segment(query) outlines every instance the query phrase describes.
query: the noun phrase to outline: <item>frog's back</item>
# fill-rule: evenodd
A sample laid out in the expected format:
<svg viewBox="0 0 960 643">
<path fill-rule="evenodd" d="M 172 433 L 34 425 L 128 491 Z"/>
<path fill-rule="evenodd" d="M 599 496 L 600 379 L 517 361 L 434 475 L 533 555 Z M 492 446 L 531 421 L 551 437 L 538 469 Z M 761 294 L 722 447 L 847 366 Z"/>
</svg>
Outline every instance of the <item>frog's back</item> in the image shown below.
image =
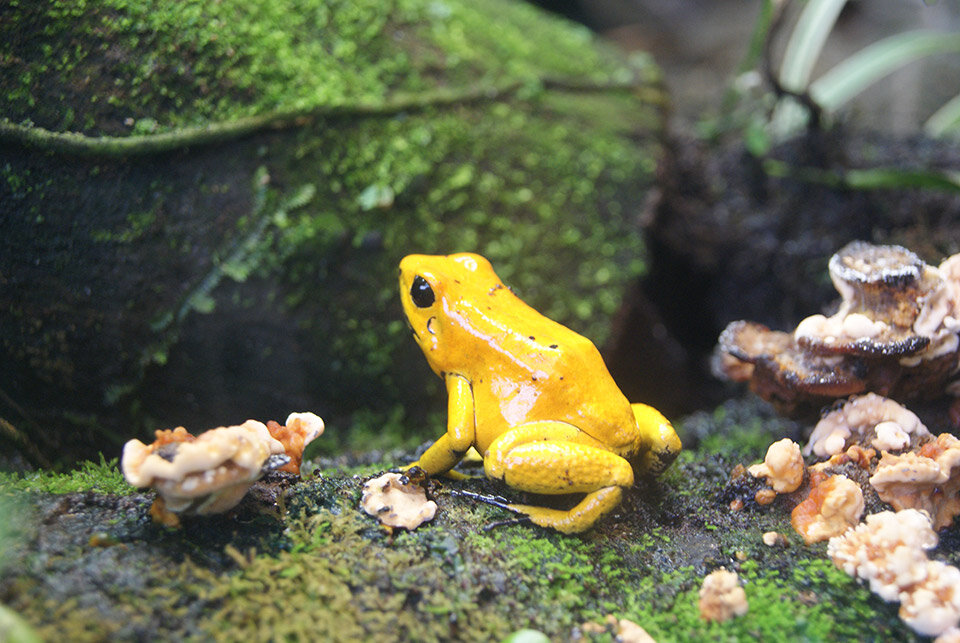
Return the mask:
<svg viewBox="0 0 960 643">
<path fill-rule="evenodd" d="M 492 363 L 488 362 L 471 375 L 479 407 L 491 411 L 478 418 L 478 442 L 483 442 L 484 435 L 495 436 L 511 427 L 525 422 L 550 420 L 570 423 L 618 451 L 626 451 L 635 443 L 635 421 L 629 402 L 610 375 L 597 348 L 589 339 L 544 316 L 511 293 L 500 294 L 500 307 L 491 303 L 484 313 L 489 327 L 499 329 L 497 340 L 490 343 L 500 356 Z M 492 426 L 482 427 L 483 422 L 489 422 Z"/>
</svg>

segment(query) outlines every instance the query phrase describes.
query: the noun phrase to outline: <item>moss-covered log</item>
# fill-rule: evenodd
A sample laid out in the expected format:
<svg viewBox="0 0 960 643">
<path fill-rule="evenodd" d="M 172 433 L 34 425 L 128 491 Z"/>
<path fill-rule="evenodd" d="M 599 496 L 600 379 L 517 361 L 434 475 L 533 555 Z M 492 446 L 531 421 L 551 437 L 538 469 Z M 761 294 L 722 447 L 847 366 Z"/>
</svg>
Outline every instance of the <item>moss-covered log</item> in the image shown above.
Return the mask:
<svg viewBox="0 0 960 643">
<path fill-rule="evenodd" d="M 115 450 L 125 437 L 182 423 L 196 430 L 253 417 L 282 419 L 289 410 L 311 409 L 339 426 L 353 425 L 353 445 L 380 433 L 410 436 L 440 400 L 438 387 L 405 331 L 395 293 L 396 264 L 408 252 L 480 251 L 491 259 L 503 278 L 533 305 L 602 343 L 626 286 L 644 269 L 636 223 L 659 157 L 663 99 L 656 68 L 643 56 L 626 61 L 579 29 L 514 2 L 351 1 L 97 2 L 12 3 L 0 24 L 0 294 L 0 419 L 0 440 L 39 463 L 33 443 L 51 461 Z"/>
</svg>

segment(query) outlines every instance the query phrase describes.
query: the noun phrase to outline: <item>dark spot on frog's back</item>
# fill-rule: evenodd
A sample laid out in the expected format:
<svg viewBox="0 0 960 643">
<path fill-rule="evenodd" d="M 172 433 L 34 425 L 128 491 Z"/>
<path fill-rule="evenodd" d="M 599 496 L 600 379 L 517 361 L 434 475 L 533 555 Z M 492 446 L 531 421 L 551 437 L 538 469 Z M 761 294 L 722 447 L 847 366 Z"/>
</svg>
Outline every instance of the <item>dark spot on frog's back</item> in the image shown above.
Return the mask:
<svg viewBox="0 0 960 643">
<path fill-rule="evenodd" d="M 556 344 L 552 344 L 547 348 L 554 349 L 558 349 L 558 345 Z"/>
<path fill-rule="evenodd" d="M 496 292 L 505 287 L 501 284 L 496 284 L 488 291 L 488 295 L 492 296 L 496 294 Z"/>
</svg>

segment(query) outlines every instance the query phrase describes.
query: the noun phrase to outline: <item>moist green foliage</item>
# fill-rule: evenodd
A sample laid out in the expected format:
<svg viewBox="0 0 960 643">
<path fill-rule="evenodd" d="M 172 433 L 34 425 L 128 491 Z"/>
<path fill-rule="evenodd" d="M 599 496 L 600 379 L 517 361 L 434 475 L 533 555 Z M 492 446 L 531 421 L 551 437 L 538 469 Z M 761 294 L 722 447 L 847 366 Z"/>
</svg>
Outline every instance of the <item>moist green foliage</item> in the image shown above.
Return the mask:
<svg viewBox="0 0 960 643">
<path fill-rule="evenodd" d="M 59 494 L 88 491 L 106 494 L 130 494 L 135 489 L 127 483 L 119 468 L 117 458 L 107 460 L 101 453 L 99 463 L 87 461 L 80 463 L 78 467 L 65 473 L 40 470 L 23 474 L 0 472 L 0 491 L 9 490 L 30 491 Z"/>
</svg>

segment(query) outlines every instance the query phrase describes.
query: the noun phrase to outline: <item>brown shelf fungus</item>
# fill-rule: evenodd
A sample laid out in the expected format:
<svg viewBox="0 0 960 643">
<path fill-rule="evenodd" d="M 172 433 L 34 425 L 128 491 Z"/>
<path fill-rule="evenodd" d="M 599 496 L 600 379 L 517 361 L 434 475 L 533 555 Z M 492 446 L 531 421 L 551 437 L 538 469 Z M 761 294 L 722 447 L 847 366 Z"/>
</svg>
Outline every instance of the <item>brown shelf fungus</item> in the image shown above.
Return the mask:
<svg viewBox="0 0 960 643">
<path fill-rule="evenodd" d="M 156 439 L 150 446 L 136 439 L 126 442 L 121 461 L 121 468 L 128 482 L 137 487 L 153 487 L 159 495 L 151 511 L 155 518 L 174 527 L 179 521 L 168 513 L 211 514 L 225 512 L 238 504 L 251 485 L 267 471 L 286 464 L 290 458 L 284 454 L 283 444 L 272 437 L 264 423 L 248 420 L 241 425 L 215 428 L 194 436 L 181 427 L 171 430 L 155 431 Z"/>
<path fill-rule="evenodd" d="M 960 349 L 960 258 L 950 257 L 938 268 L 927 265 L 911 251 L 899 246 L 879 246 L 856 240 L 842 248 L 829 260 L 829 276 L 843 299 L 837 312 L 829 317 L 818 314 L 803 319 L 793 333 L 776 332 L 754 322 L 739 321 L 731 323 L 720 336 L 718 370 L 732 381 L 748 381 L 755 393 L 789 412 L 800 407 L 827 403 L 830 399 L 870 391 L 902 399 L 928 397 L 942 392 L 949 378 L 957 371 Z"/>
</svg>

